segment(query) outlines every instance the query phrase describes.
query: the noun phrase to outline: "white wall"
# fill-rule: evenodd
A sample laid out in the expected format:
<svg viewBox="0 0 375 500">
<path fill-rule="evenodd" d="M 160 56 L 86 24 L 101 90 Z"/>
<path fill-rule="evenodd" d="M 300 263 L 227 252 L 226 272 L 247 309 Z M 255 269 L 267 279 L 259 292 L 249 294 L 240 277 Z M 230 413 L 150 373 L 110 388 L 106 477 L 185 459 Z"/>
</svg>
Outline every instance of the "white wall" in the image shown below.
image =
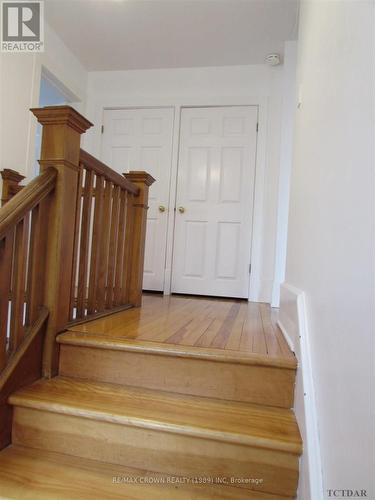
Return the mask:
<svg viewBox="0 0 375 500">
<path fill-rule="evenodd" d="M 257 245 L 252 250 L 252 266 L 253 270 L 251 296 L 253 300 L 270 302 L 274 277 L 278 183 L 280 152 L 281 129 L 283 66 L 271 68 L 264 65 L 245 66 L 129 71 L 105 72 L 93 72 L 89 74 L 87 117 L 97 126 L 85 136 L 85 147 L 99 158 L 101 154 L 101 143 L 100 128 L 104 108 L 158 106 L 175 106 L 176 126 L 178 125 L 180 107 L 184 105 L 208 105 L 253 104 L 260 106 L 260 127 L 258 141 L 257 178 L 258 194 L 255 204 L 260 210 L 256 211 L 254 222 L 254 231 L 261 236 L 257 240 Z M 174 146 L 174 166 L 177 167 L 178 134 Z"/>
<path fill-rule="evenodd" d="M 324 497 L 329 499 L 327 489 L 367 489 L 367 498 L 375 498 L 374 476 L 375 424 L 374 384 L 375 334 L 374 312 L 375 298 L 374 192 L 375 176 L 374 126 L 375 122 L 375 78 L 374 74 L 375 50 L 374 3 L 360 1 L 336 2 L 315 0 L 301 3 L 297 82 L 300 106 L 296 114 L 295 148 L 292 175 L 287 259 L 286 284 L 281 293 L 281 319 L 293 316 L 290 290 L 295 287 L 305 293 L 309 352 L 311 359 L 311 372 L 315 389 L 323 477 Z M 300 500 L 318 499 L 300 492 Z M 300 393 L 296 402 L 297 407 L 305 403 Z M 300 358 L 302 372 L 310 370 Z M 299 322 L 294 318 L 286 328 Z"/>
<path fill-rule="evenodd" d="M 45 29 L 45 52 L 38 54 L 0 53 L 0 169 L 9 168 L 14 169 L 27 176 L 32 174 L 34 165 L 36 120 L 28 108 L 38 107 L 41 72 L 43 66 L 72 93 L 76 96 L 77 102 L 76 106 L 78 110 L 83 110 L 85 106 L 87 82 L 87 73 L 77 59 L 66 47 L 58 36 L 46 24 Z"/>
<path fill-rule="evenodd" d="M 297 98 L 296 91 L 297 41 L 290 41 L 285 43 L 284 56 L 284 64 L 282 88 L 283 101 L 282 106 L 281 136 L 280 159 L 280 165 L 278 187 L 277 219 L 275 249 L 275 274 L 272 295 L 272 307 L 279 307 L 280 299 L 280 287 L 285 278 L 286 257 L 287 245 L 287 236 L 290 189 L 290 181 L 292 165 L 296 102 Z"/>
</svg>

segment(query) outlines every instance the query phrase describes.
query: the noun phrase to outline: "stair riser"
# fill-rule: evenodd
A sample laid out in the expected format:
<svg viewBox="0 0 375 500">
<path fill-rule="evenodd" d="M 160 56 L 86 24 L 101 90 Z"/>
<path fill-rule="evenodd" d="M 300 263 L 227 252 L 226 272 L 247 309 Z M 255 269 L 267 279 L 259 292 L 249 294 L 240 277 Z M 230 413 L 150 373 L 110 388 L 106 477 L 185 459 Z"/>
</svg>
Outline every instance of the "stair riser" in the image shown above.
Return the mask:
<svg viewBox="0 0 375 500">
<path fill-rule="evenodd" d="M 167 432 L 163 429 L 157 430 L 122 425 L 80 417 L 25 408 L 16 407 L 14 412 L 13 433 L 13 444 L 63 453 L 70 455 L 160 472 L 171 475 L 192 476 L 262 478 L 264 483 L 256 489 L 265 492 L 293 497 L 296 491 L 298 478 L 298 456 L 288 453 L 264 449 Z"/>
<path fill-rule="evenodd" d="M 284 408 L 291 408 L 293 404 L 295 373 L 294 369 L 213 361 L 182 357 L 103 349 L 78 346 L 60 345 L 60 375 L 72 377 L 78 377 L 97 381 L 128 385 L 220 399 L 247 402 Z"/>
</svg>

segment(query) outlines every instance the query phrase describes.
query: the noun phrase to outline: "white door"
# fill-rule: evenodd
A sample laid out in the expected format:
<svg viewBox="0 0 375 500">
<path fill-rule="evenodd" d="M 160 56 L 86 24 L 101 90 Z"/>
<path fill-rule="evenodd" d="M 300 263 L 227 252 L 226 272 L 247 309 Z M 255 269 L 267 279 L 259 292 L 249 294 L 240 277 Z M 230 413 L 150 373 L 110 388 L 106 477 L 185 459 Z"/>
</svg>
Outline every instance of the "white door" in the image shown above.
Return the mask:
<svg viewBox="0 0 375 500">
<path fill-rule="evenodd" d="M 235 106 L 229 107 L 183 108 L 181 114 L 180 140 L 172 280 L 172 292 L 194 294 L 248 298 L 252 227 L 256 152 L 257 106 Z"/>
<path fill-rule="evenodd" d="M 170 176 L 172 156 L 172 142 L 174 110 L 170 108 L 140 108 L 136 109 L 105 110 L 103 122 L 104 128 L 102 142 L 102 160 L 119 173 L 123 173 L 132 170 L 144 170 L 151 174 L 157 181 L 150 187 L 146 240 L 145 259 L 143 289 L 162 291 L 164 287 L 164 277 L 170 180 Z"/>
</svg>

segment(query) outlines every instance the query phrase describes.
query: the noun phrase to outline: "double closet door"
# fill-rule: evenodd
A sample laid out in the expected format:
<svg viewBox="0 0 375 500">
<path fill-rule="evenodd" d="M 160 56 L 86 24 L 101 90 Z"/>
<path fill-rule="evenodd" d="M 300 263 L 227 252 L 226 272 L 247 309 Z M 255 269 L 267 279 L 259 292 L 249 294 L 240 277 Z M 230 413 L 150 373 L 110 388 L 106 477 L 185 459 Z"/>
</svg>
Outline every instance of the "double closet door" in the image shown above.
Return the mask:
<svg viewBox="0 0 375 500">
<path fill-rule="evenodd" d="M 178 150 L 177 187 L 170 185 L 172 162 L 173 122 L 173 109 L 167 108 L 108 110 L 104 112 L 104 129 L 102 147 L 103 160 L 119 172 L 134 170 L 147 170 L 156 180 L 150 191 L 143 289 L 163 291 L 166 256 L 167 233 L 173 237 L 173 250 L 171 291 L 177 293 L 248 298 L 256 151 L 256 140 L 257 108 L 253 106 L 220 107 L 182 108 L 181 113 Z M 170 190 L 176 190 L 176 204 L 172 208 L 168 206 Z M 168 227 L 168 210 L 175 211 L 174 227 Z"/>
</svg>

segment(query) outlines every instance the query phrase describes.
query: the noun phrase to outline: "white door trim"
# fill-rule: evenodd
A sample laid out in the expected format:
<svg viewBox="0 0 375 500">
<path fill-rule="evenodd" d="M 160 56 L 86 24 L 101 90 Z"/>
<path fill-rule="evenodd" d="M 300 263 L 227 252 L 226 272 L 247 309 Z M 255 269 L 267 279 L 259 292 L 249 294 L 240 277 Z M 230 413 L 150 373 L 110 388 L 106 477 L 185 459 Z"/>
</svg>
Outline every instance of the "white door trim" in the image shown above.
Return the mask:
<svg viewBox="0 0 375 500">
<path fill-rule="evenodd" d="M 176 200 L 178 156 L 181 108 L 186 107 L 233 106 L 258 106 L 258 122 L 259 126 L 257 140 L 257 148 L 255 174 L 253 225 L 251 252 L 251 262 L 252 270 L 249 282 L 249 295 L 248 300 L 256 302 L 260 299 L 262 283 L 261 277 L 262 257 L 262 249 L 264 186 L 266 162 L 266 147 L 268 104 L 268 98 L 252 96 L 246 97 L 235 96 L 209 99 L 208 97 L 199 102 L 194 95 L 190 100 L 185 97 L 183 101 L 175 100 L 162 100 L 158 102 L 145 98 L 136 102 L 123 100 L 115 97 L 113 102 L 98 102 L 93 111 L 92 121 L 95 125 L 90 135 L 85 138 L 85 145 L 96 157 L 101 158 L 102 143 L 101 130 L 104 111 L 108 109 L 169 108 L 174 107 L 174 124 L 172 150 L 172 162 L 169 207 L 175 206 Z M 168 214 L 167 245 L 164 285 L 164 294 L 169 295 L 171 291 L 171 277 L 175 214 L 173 208 L 171 208 Z"/>
</svg>

